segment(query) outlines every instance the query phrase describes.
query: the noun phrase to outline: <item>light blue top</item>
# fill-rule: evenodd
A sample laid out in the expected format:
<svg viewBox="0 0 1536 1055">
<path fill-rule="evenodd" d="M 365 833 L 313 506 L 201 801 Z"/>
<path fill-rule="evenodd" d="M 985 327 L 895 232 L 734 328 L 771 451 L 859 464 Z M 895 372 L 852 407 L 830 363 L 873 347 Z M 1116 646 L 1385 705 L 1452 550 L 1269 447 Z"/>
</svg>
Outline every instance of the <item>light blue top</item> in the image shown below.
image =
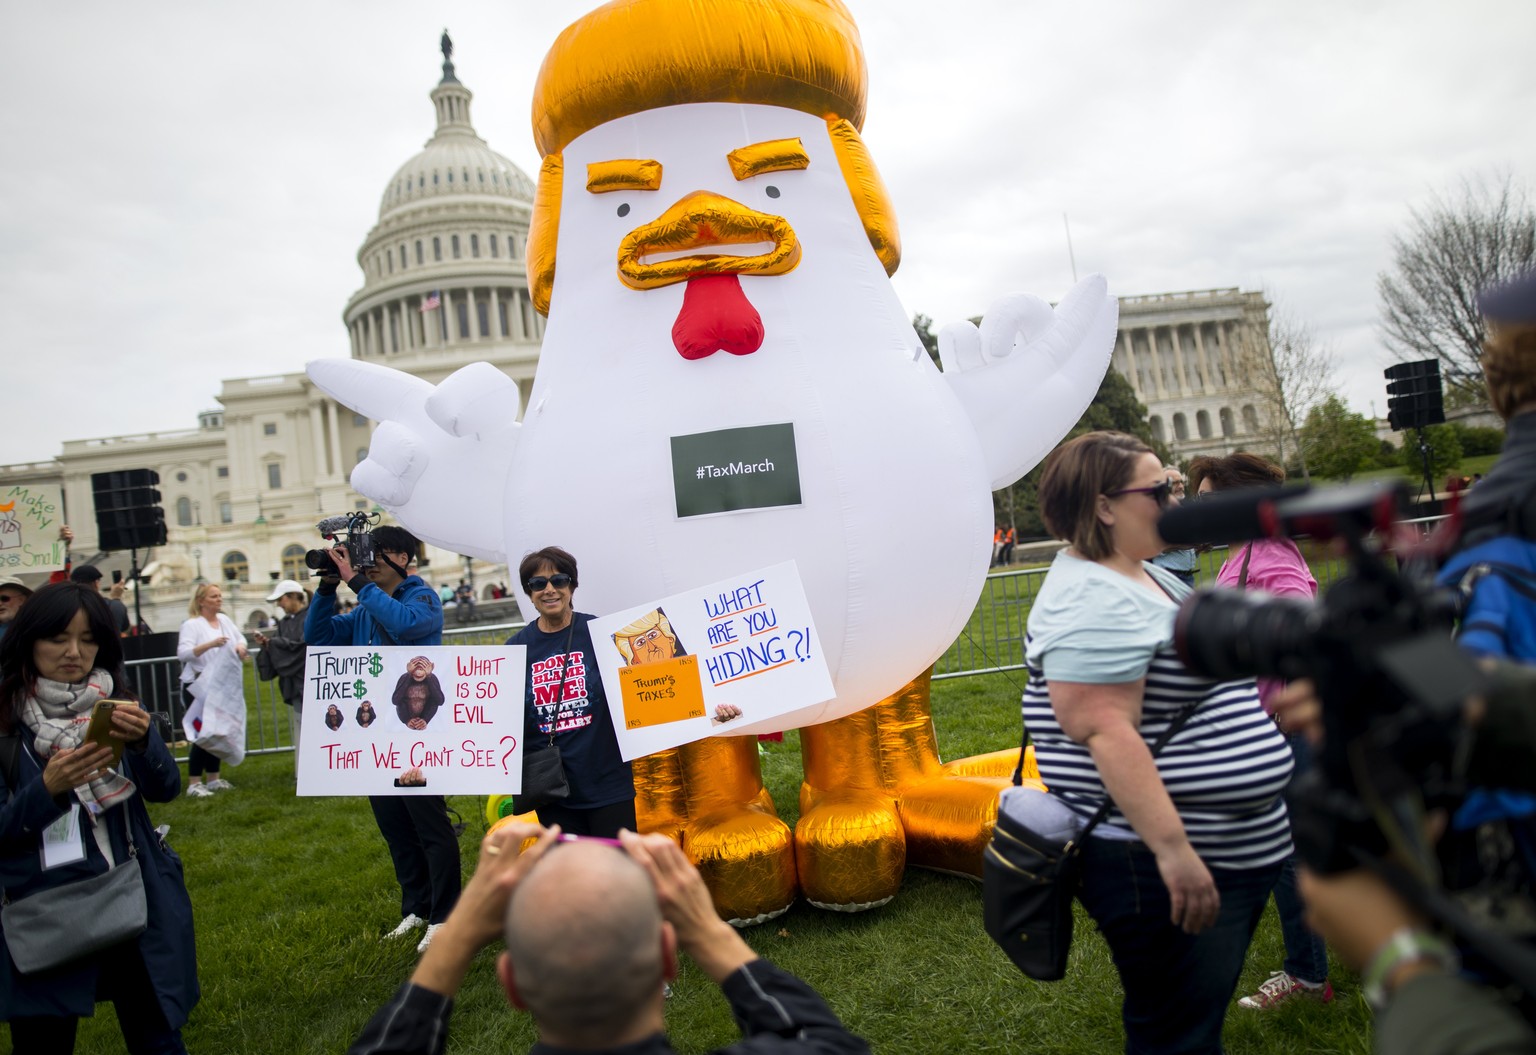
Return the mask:
<svg viewBox="0 0 1536 1055">
<path fill-rule="evenodd" d="M 1192 591 L 1188 586 L 1164 569 L 1146 562 L 1142 564 L 1168 595 L 1160 597 L 1105 566 L 1058 552 L 1028 617 L 1027 665 L 1042 666 L 1047 680 L 1099 684 L 1120 684 L 1143 678 L 1156 652 L 1171 645 L 1177 604 Z"/>
<path fill-rule="evenodd" d="M 1194 547 L 1168 550 L 1153 558 L 1151 563 L 1170 570 L 1191 573 L 1197 571 L 1199 567 L 1200 556 L 1197 550 Z"/>
</svg>

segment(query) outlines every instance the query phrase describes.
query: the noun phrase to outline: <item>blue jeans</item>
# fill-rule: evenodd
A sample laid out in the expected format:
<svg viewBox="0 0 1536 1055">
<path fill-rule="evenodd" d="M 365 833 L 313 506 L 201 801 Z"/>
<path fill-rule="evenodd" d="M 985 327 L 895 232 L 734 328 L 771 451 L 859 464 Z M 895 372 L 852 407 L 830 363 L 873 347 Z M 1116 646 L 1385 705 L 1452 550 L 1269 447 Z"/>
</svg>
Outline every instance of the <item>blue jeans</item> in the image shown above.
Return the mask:
<svg viewBox="0 0 1536 1055">
<path fill-rule="evenodd" d="M 1320 984 L 1328 979 L 1328 964 L 1326 944 L 1304 921 L 1305 905 L 1296 886 L 1297 857 L 1293 855 L 1284 862 L 1273 892 L 1281 926 L 1286 957 L 1282 968 L 1289 974 L 1307 983 Z M 1295 771 L 1298 775 L 1313 764 L 1312 749 L 1303 735 L 1293 734 L 1287 737 L 1295 762 Z"/>
<path fill-rule="evenodd" d="M 1254 869 L 1210 869 L 1222 900 L 1216 924 L 1197 935 L 1186 934 L 1170 922 L 1171 903 L 1153 854 L 1143 843 L 1089 838 L 1083 851 L 1083 881 L 1078 897 L 1107 940 L 1125 992 L 1122 1014 L 1126 1055 L 1221 1055 L 1221 1031 L 1251 939 L 1280 871 L 1280 864 Z"/>
</svg>

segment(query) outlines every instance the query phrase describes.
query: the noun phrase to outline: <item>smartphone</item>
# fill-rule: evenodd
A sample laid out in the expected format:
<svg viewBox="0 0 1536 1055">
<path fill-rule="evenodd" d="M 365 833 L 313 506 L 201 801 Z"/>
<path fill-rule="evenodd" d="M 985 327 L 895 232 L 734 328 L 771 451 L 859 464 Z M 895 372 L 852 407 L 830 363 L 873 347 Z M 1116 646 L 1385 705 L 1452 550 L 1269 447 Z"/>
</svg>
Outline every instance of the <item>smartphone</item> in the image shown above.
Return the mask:
<svg viewBox="0 0 1536 1055">
<path fill-rule="evenodd" d="M 122 582 L 122 573 L 120 569 L 112 569 L 112 581 L 114 585 Z"/>
<path fill-rule="evenodd" d="M 110 736 L 112 714 L 117 705 L 132 706 L 130 701 L 103 699 L 95 703 L 83 743 L 94 743 L 109 747 L 113 752 L 113 765 L 119 764 L 122 757 L 125 741 Z"/>
</svg>

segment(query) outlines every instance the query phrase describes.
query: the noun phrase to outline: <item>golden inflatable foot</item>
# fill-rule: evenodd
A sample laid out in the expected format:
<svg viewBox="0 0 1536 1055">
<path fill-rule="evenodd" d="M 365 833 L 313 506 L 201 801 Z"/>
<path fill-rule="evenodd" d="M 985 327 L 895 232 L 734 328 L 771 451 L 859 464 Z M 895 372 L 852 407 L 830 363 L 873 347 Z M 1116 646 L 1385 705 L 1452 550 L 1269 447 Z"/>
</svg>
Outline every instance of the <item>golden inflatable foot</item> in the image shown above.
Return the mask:
<svg viewBox="0 0 1536 1055">
<path fill-rule="evenodd" d="M 715 737 L 636 760 L 637 818 L 641 830 L 660 832 L 680 841 L 685 853 L 700 870 L 721 917 L 738 926 L 762 922 L 786 911 L 797 895 L 793 838 L 789 828 L 780 820 L 762 783 L 755 737 Z"/>
<path fill-rule="evenodd" d="M 802 892 L 811 903 L 823 909 L 852 912 L 878 907 L 890 901 L 899 888 L 907 857 L 906 842 L 894 800 L 871 790 L 849 789 L 818 791 L 804 785 L 801 792 L 802 814 L 795 828 L 795 856 Z"/>
<path fill-rule="evenodd" d="M 801 731 L 806 779 L 801 794 L 803 817 L 795 832 L 802 887 L 810 899 L 829 908 L 882 904 L 898 889 L 903 863 L 971 876 L 980 876 L 983 850 L 995 824 L 997 796 L 1017 760 L 1017 751 L 1001 751 L 944 765 L 939 760 L 930 711 L 930 670 L 879 704 L 844 718 Z M 888 827 L 879 819 L 888 811 L 895 816 Z"/>
</svg>

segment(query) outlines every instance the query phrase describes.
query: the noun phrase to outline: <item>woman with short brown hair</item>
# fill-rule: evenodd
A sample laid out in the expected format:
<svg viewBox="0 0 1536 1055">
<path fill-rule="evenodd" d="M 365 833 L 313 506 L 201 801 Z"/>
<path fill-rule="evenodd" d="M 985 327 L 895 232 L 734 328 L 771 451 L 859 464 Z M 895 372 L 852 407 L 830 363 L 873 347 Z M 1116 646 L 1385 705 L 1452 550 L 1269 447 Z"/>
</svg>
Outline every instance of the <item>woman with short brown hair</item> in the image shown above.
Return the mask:
<svg viewBox="0 0 1536 1055">
<path fill-rule="evenodd" d="M 1292 762 L 1284 741 L 1260 708 L 1252 679 L 1217 684 L 1187 670 L 1172 650 L 1174 614 L 1190 588 L 1149 560 L 1164 549 L 1157 522 L 1175 499 L 1159 458 L 1142 441 L 1122 433 L 1092 432 L 1066 443 L 1047 457 L 1039 488 L 1042 513 L 1051 532 L 1071 544 L 1056 557 L 1029 614 L 1023 711 L 1044 783 L 1079 819 L 1078 830 L 1109 799 L 1107 817 L 1083 841 L 1083 880 L 1078 896 L 1110 945 L 1124 988 L 1123 1018 L 1128 1052 L 1219 1052 L 1222 1025 L 1255 927 L 1291 843 L 1282 793 Z M 1176 730 L 1154 757 L 1152 747 L 1170 727 Z"/>
</svg>

